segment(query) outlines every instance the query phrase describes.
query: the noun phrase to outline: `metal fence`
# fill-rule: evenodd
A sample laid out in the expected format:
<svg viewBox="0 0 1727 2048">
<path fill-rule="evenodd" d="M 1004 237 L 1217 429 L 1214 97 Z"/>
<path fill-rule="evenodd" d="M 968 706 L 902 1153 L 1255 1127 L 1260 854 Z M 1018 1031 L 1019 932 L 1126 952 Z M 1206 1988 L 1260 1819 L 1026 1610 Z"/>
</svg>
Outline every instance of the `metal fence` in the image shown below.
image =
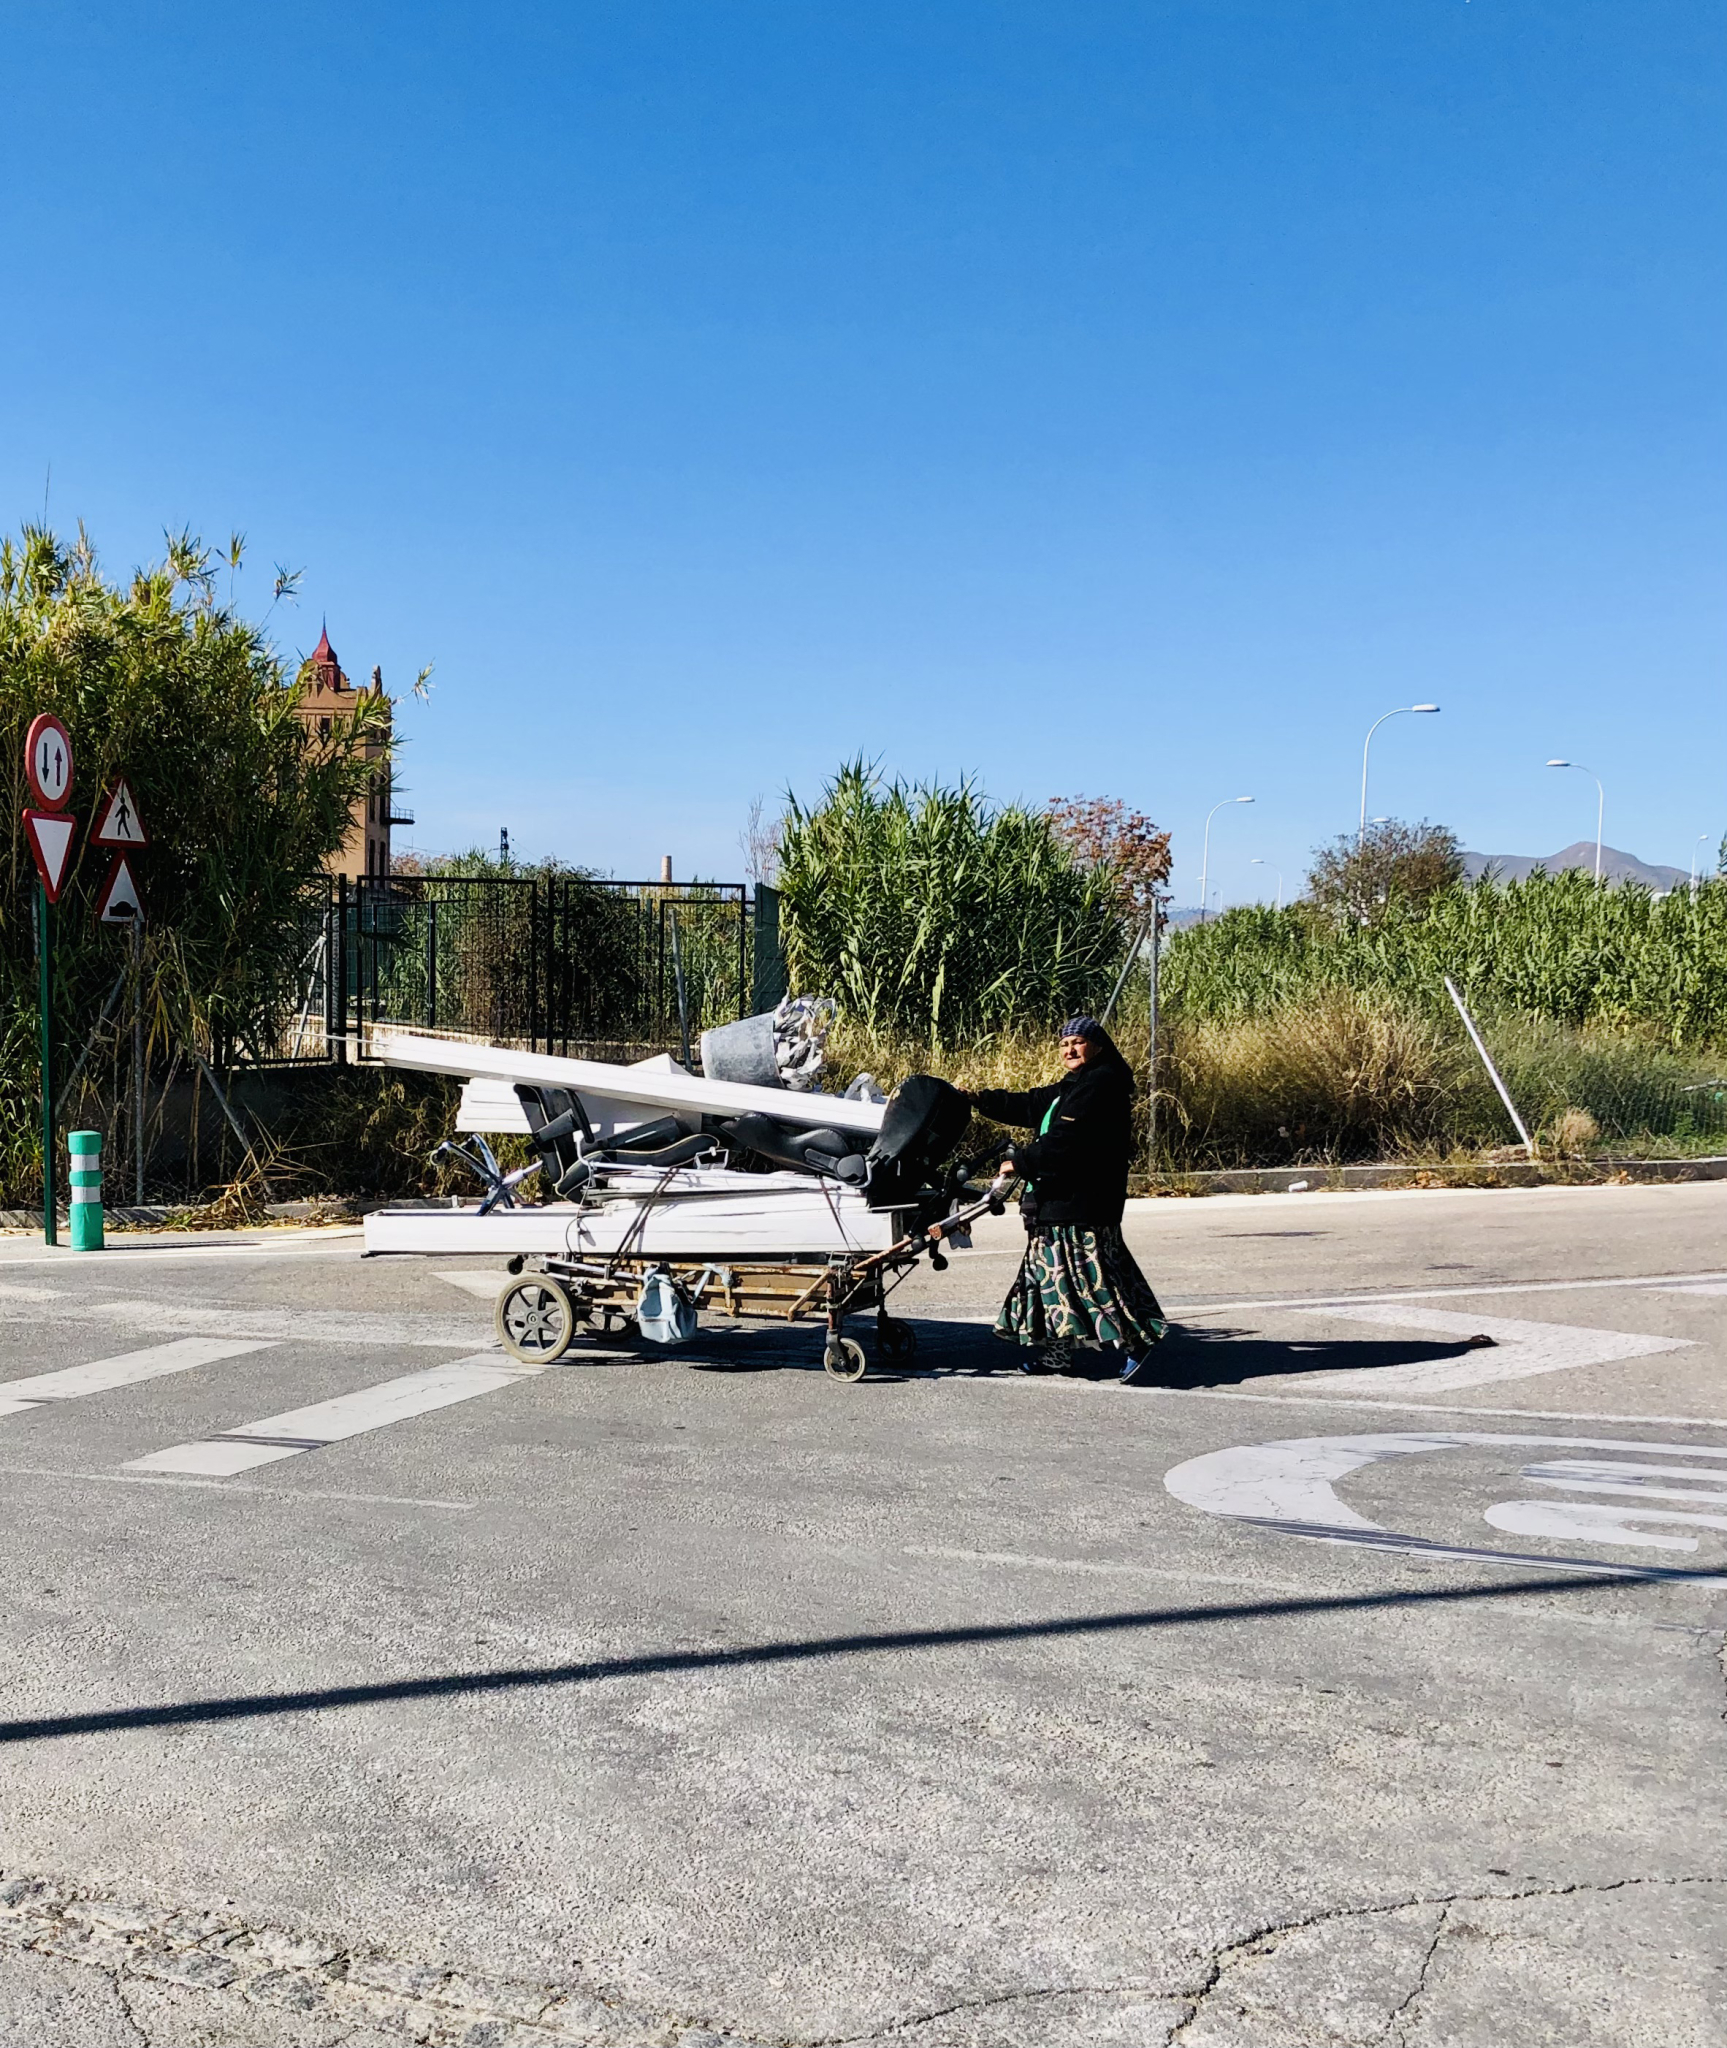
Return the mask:
<svg viewBox="0 0 1727 2048">
<path fill-rule="evenodd" d="M 517 877 L 403 876 L 332 880 L 322 901 L 311 903 L 294 1013 L 279 1020 L 267 1056 L 270 1063 L 359 1059 L 372 1025 L 395 1026 L 575 1056 L 630 1059 L 655 1050 L 693 1051 L 703 1029 L 772 1005 L 784 993 L 774 892 L 734 883 L 636 883 L 541 875 Z"/>
</svg>

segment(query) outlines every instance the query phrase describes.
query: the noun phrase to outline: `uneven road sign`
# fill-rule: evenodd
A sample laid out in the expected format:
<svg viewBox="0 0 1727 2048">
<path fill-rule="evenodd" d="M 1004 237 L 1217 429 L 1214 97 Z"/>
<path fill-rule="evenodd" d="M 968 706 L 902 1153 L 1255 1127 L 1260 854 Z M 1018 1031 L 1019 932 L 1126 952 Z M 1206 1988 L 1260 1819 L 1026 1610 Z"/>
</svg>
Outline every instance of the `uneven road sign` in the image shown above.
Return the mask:
<svg viewBox="0 0 1727 2048">
<path fill-rule="evenodd" d="M 141 896 L 136 884 L 127 855 L 122 852 L 114 854 L 97 899 L 97 920 L 111 924 L 132 924 L 141 920 L 143 915 Z"/>
</svg>

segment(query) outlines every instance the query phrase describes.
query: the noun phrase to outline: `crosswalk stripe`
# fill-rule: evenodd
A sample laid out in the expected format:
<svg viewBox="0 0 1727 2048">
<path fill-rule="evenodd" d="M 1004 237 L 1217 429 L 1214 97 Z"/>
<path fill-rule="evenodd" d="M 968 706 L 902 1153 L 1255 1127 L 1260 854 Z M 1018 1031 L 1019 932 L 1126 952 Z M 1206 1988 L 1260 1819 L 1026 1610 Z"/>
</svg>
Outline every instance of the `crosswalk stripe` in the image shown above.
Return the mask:
<svg viewBox="0 0 1727 2048">
<path fill-rule="evenodd" d="M 270 1340 L 222 1340 L 190 1336 L 137 1351 L 0 1384 L 0 1416 L 25 1412 L 41 1405 L 79 1398 L 180 1372 L 268 1347 Z"/>
<path fill-rule="evenodd" d="M 495 1301 L 505 1283 L 505 1277 L 494 1270 L 435 1270 L 434 1277 L 478 1298 L 491 1302 Z"/>
<path fill-rule="evenodd" d="M 54 1312 L 57 1323 L 119 1324 L 136 1334 L 220 1333 L 272 1342 L 294 1339 L 312 1343 L 379 1349 L 403 1346 L 470 1351 L 490 1336 L 483 1318 L 432 1312 L 408 1312 L 398 1315 L 340 1310 L 243 1309 L 225 1305 L 131 1296 L 68 1302 Z M 9 1298 L 0 1288 L 0 1324 L 34 1324 L 39 1312 Z"/>
<path fill-rule="evenodd" d="M 127 1463 L 122 1470 L 228 1477 L 476 1397 L 549 1368 L 515 1362 L 494 1349 L 411 1373 L 320 1403 L 279 1414 L 206 1438 L 177 1445 Z"/>
</svg>

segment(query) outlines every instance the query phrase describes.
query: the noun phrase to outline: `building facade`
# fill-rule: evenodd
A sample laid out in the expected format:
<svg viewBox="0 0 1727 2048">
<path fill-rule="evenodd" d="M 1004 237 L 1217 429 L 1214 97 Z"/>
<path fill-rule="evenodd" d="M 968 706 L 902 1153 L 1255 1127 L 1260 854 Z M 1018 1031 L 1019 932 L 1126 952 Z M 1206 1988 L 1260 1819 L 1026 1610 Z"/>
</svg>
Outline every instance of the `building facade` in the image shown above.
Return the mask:
<svg viewBox="0 0 1727 2048">
<path fill-rule="evenodd" d="M 363 798 L 356 799 L 349 829 L 343 844 L 325 863 L 329 873 L 353 879 L 388 875 L 391 871 L 391 825 L 412 821 L 393 816 L 393 785 L 386 739 L 368 741 L 363 750 L 365 758 L 378 763 Z M 304 688 L 297 714 L 319 739 L 329 741 L 338 719 L 353 718 L 368 690 L 385 703 L 386 731 L 389 711 L 379 667 L 373 668 L 370 686 L 352 688 L 328 639 L 327 626 L 303 671 Z"/>
</svg>

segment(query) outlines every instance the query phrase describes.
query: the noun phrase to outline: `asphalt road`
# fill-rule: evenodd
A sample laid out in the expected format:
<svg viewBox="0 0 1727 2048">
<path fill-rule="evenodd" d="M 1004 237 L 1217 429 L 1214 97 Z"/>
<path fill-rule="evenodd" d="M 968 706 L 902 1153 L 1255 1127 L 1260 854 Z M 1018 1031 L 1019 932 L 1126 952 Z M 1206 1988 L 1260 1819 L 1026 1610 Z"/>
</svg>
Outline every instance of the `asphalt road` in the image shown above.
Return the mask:
<svg viewBox="0 0 1727 2048">
<path fill-rule="evenodd" d="M 85 1258 L 0 1240 L 0 1453 L 10 1534 L 0 1597 L 0 2048 L 308 2048 L 315 2044 L 849 2044 L 849 2048 L 1522 2048 L 1717 2048 L 1727 2037 L 1727 1877 L 1722 1818 L 1727 1597 L 1727 1184 L 1662 1188 L 1237 1198 L 1135 1205 L 1129 1237 L 1178 1324 L 1152 1386 L 1022 1377 L 986 1324 L 1014 1269 L 1013 1219 L 898 1297 L 921 1333 L 915 1369 L 840 1386 L 821 1373 L 817 1331 L 725 1331 L 684 1351 L 514 1372 L 492 1346 L 485 1263 L 361 1262 L 351 1234 L 131 1243 Z"/>
</svg>

